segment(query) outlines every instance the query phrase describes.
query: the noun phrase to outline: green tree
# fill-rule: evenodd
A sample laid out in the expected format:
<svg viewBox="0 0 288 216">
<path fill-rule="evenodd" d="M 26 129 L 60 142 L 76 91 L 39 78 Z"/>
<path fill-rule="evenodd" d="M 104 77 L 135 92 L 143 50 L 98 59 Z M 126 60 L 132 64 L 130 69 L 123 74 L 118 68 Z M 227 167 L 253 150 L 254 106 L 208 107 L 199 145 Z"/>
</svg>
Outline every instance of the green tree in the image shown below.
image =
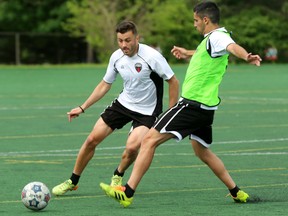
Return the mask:
<svg viewBox="0 0 288 216">
<path fill-rule="evenodd" d="M 117 23 L 117 13 L 119 13 L 117 9 L 119 5 L 119 1 L 113 1 L 91 0 L 83 0 L 81 1 L 68 1 L 67 6 L 69 11 L 73 16 L 67 20 L 67 22 L 63 25 L 64 29 L 70 32 L 74 36 L 84 36 L 89 44 L 94 47 L 97 51 L 98 58 L 101 62 L 107 60 L 108 56 L 111 51 L 115 49 L 115 35 L 114 30 Z"/>
<path fill-rule="evenodd" d="M 73 16 L 69 19 L 64 28 L 69 31 L 74 35 L 85 35 L 87 41 L 98 51 L 101 61 L 106 61 L 113 50 L 117 48 L 116 40 L 114 31 L 116 24 L 122 20 L 132 20 L 137 24 L 143 42 L 147 44 L 156 45 L 160 46 L 165 57 L 171 61 L 177 61 L 171 56 L 170 51 L 173 45 L 183 46 L 189 48 L 195 48 L 201 39 L 201 35 L 193 28 L 193 8 L 199 0 L 148 0 L 144 1 L 138 0 L 109 0 L 105 1 L 97 0 L 87 0 L 77 1 L 69 0 L 68 7 Z M 274 45 L 280 50 L 286 49 L 287 43 L 282 44 L 283 40 L 287 40 L 287 32 L 279 25 L 287 26 L 287 17 L 288 7 L 286 2 L 282 0 L 274 4 L 267 0 L 261 1 L 255 0 L 245 1 L 219 0 L 215 2 L 219 4 L 222 14 L 222 19 L 221 24 L 233 32 L 233 38 L 239 43 L 249 50 L 263 54 L 264 50 L 270 45 Z"/>
<path fill-rule="evenodd" d="M 2 0 L 0 3 L 0 31 L 21 32 L 42 32 L 40 33 L 49 32 L 63 32 L 63 27 L 62 29 L 61 23 L 70 16 L 69 15 L 66 5 L 66 0 L 51 0 L 47 1 L 37 0 L 15 0 L 11 1 L 7 0 Z"/>
<path fill-rule="evenodd" d="M 157 4 L 160 0 L 148 0 L 144 2 L 140 0 L 110 0 L 106 1 L 98 0 L 85 0 L 79 1 L 69 0 L 67 4 L 69 11 L 73 16 L 67 20 L 66 24 L 63 25 L 65 29 L 75 36 L 80 36 L 84 35 L 88 43 L 92 45 L 97 50 L 98 58 L 102 61 L 107 61 L 112 51 L 116 49 L 117 45 L 116 42 L 115 27 L 117 23 L 123 20 L 133 20 L 139 27 L 141 30 L 141 24 L 144 24 L 143 19 Z"/>
<path fill-rule="evenodd" d="M 163 54 L 169 61 L 174 62 L 180 62 L 170 55 L 170 50 L 172 49 L 173 45 L 186 47 L 189 48 L 195 48 L 201 39 L 202 36 L 195 30 L 193 22 L 193 6 L 190 4 L 194 1 L 179 0 L 169 0 L 160 2 L 149 15 L 143 18 L 145 24 L 141 27 L 146 31 L 143 34 L 146 43 L 150 44 L 154 44 L 160 46 L 163 52 Z"/>
<path fill-rule="evenodd" d="M 107 61 L 109 56 L 117 47 L 115 31 L 115 27 L 121 20 L 132 20 L 137 24 L 142 42 L 153 45 L 158 44 L 161 48 L 164 55 L 169 61 L 177 61 L 171 56 L 170 51 L 173 45 L 178 45 L 193 49 L 197 46 L 202 36 L 193 28 L 193 7 L 201 0 L 104 0 L 51 0 L 47 1 L 39 0 L 0 0 L 0 31 L 5 32 L 13 32 L 46 33 L 65 33 L 69 32 L 73 37 L 84 37 L 86 41 L 94 48 L 100 62 Z M 282 61 L 287 61 L 288 57 L 288 14 L 288 4 L 287 0 L 279 0 L 275 1 L 265 0 L 245 0 L 241 1 L 229 0 L 215 0 L 221 10 L 221 24 L 234 33 L 232 37 L 249 51 L 263 53 L 267 46 L 272 45 L 277 47 Z M 0 48 L 11 42 L 7 39 L 0 40 Z M 44 38 L 41 45 L 45 51 Z M 37 52 L 33 54 L 37 57 Z"/>
<path fill-rule="evenodd" d="M 140 0 L 111 0 L 107 1 L 97 0 L 88 0 L 76 1 L 70 0 L 67 5 L 70 13 L 74 16 L 70 17 L 64 26 L 65 29 L 75 36 L 85 35 L 87 41 L 98 51 L 98 55 L 101 61 L 106 61 L 112 51 L 117 48 L 115 33 L 115 27 L 121 20 L 132 20 L 137 24 L 141 38 L 141 41 L 150 45 L 155 44 L 160 45 L 165 55 L 169 60 L 171 48 L 173 44 L 183 46 L 196 44 L 195 40 L 198 36 L 197 32 L 190 34 L 193 29 L 193 12 L 191 6 L 186 4 L 187 0 L 148 0 L 144 1 Z"/>
<path fill-rule="evenodd" d="M 228 30 L 232 31 L 232 36 L 236 42 L 243 45 L 247 50 L 252 52 L 257 53 L 264 57 L 264 50 L 270 46 L 274 46 L 281 50 L 287 49 L 288 44 L 282 41 L 287 41 L 288 35 L 287 31 L 283 31 L 282 28 L 287 28 L 288 24 L 279 14 L 264 7 L 255 7 L 251 8 L 242 10 L 238 13 L 228 19 L 224 20 L 223 23 Z"/>
</svg>

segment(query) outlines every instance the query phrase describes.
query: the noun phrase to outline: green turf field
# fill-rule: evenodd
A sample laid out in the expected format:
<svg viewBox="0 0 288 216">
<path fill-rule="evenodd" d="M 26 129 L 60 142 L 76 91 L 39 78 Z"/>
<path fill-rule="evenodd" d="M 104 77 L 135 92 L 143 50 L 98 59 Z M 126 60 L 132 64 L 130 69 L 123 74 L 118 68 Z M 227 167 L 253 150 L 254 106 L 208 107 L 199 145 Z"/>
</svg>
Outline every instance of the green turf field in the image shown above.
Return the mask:
<svg viewBox="0 0 288 216">
<path fill-rule="evenodd" d="M 151 166 L 137 190 L 133 204 L 127 209 L 122 208 L 119 204 L 105 196 L 99 186 L 100 181 L 109 183 L 113 172 L 119 162 L 125 143 L 129 126 L 113 134 L 100 145 L 93 159 L 83 174 L 77 191 L 68 193 L 62 197 L 52 197 L 48 207 L 41 212 L 35 213 L 25 208 L 20 199 L 22 187 L 32 181 L 43 181 L 50 189 L 70 177 L 78 150 L 102 111 L 118 94 L 122 87 L 120 76 L 106 97 L 70 123 L 67 120 L 66 112 L 79 105 L 86 99 L 103 76 L 106 67 L 92 66 L 68 66 L 0 67 L 0 202 L 0 216 L 41 214 L 42 215 L 64 216 L 79 215 L 119 216 L 178 215 L 219 215 L 223 216 L 240 215 L 257 215 L 266 216 L 287 215 L 288 207 L 288 65 L 265 65 L 258 67 L 247 65 L 230 65 L 220 89 L 222 104 L 216 113 L 214 125 L 214 144 L 211 149 L 219 155 L 239 186 L 251 195 L 251 202 L 246 204 L 234 204 L 230 197 L 225 197 L 228 192 L 226 188 L 202 162 L 195 157 L 188 139 L 178 143 L 172 140 L 159 147 Z M 173 65 L 177 77 L 182 83 L 187 65 Z M 128 179 L 131 169 L 124 175 L 124 183 Z M 166 93 L 165 108 L 168 99 Z"/>
</svg>

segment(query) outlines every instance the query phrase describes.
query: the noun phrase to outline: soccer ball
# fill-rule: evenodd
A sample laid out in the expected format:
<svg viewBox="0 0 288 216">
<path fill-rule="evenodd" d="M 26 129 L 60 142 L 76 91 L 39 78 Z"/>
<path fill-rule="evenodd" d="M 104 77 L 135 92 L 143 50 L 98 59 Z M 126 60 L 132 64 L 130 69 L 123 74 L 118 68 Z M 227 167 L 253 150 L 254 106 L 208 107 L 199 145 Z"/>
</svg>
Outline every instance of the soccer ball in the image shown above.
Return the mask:
<svg viewBox="0 0 288 216">
<path fill-rule="evenodd" d="M 49 200 L 50 200 L 51 196 L 50 192 L 48 188 L 44 183 L 34 181 L 36 182 L 31 182 L 29 183 L 23 188 L 21 196 L 22 201 L 25 206 L 29 209 L 37 211 L 40 210 L 44 209 L 48 204 Z"/>
</svg>

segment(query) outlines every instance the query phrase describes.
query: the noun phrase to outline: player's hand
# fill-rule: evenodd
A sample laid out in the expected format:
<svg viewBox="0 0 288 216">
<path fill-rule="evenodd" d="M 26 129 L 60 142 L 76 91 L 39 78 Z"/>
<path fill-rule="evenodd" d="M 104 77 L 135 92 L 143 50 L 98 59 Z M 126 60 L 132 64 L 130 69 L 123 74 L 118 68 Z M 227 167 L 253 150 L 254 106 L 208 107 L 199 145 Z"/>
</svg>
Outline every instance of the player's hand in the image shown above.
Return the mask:
<svg viewBox="0 0 288 216">
<path fill-rule="evenodd" d="M 178 59 L 188 59 L 186 58 L 191 57 L 187 55 L 187 51 L 186 49 L 181 47 L 173 46 L 172 50 L 171 51 L 172 54 Z"/>
<path fill-rule="evenodd" d="M 262 60 L 260 56 L 258 55 L 252 55 L 252 53 L 249 53 L 247 56 L 246 61 L 251 64 L 253 64 L 257 66 L 260 66 L 260 64 Z"/>
<path fill-rule="evenodd" d="M 71 122 L 73 118 L 74 118 L 78 117 L 82 112 L 83 114 L 83 110 L 79 107 L 77 107 L 73 109 L 69 112 L 67 112 L 69 122 Z"/>
</svg>

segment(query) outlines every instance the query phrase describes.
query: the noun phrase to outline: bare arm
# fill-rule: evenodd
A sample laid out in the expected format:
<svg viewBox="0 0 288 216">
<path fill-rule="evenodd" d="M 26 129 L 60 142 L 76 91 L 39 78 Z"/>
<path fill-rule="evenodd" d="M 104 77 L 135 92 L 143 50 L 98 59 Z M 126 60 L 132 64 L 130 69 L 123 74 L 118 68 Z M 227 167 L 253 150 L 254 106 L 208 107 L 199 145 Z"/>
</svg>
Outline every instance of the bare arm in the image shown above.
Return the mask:
<svg viewBox="0 0 288 216">
<path fill-rule="evenodd" d="M 171 51 L 171 52 L 176 58 L 181 59 L 187 59 L 191 57 L 195 52 L 195 50 L 188 50 L 184 48 L 180 47 L 174 46 Z"/>
<path fill-rule="evenodd" d="M 79 107 L 77 107 L 73 109 L 69 112 L 67 112 L 68 118 L 69 121 L 73 120 L 71 119 L 77 117 L 92 105 L 98 101 L 110 90 L 111 86 L 111 84 L 109 84 L 102 80 L 95 88 L 94 90 L 84 103 Z"/>
<path fill-rule="evenodd" d="M 234 43 L 227 45 L 227 51 L 234 55 L 235 56 L 246 61 L 251 64 L 253 64 L 259 67 L 262 60 L 260 56 L 258 55 L 252 55 L 252 53 L 248 53 L 244 48 L 239 45 L 235 43 Z"/>
<path fill-rule="evenodd" d="M 167 81 L 169 85 L 169 107 L 171 107 L 178 101 L 179 93 L 179 82 L 175 75 L 173 76 L 168 80 Z"/>
</svg>

